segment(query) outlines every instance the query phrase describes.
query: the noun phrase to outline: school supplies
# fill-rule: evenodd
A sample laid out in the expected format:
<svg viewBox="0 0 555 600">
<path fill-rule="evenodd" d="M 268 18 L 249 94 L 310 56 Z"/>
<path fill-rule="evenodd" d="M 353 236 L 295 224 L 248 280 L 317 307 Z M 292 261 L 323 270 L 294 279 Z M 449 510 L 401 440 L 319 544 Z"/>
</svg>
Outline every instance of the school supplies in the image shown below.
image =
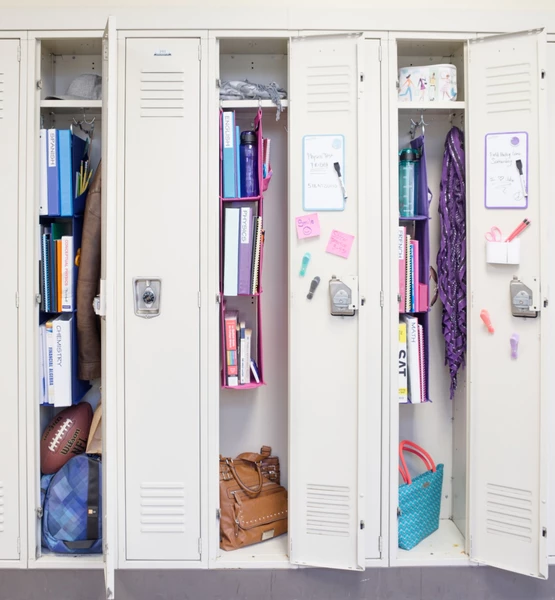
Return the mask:
<svg viewBox="0 0 555 600">
<path fill-rule="evenodd" d="M 307 297 L 310 301 L 312 299 L 315 292 L 320 282 L 320 277 L 316 276 L 312 281 L 310 287 Z"/>
<path fill-rule="evenodd" d="M 491 319 L 488 311 L 484 309 L 482 309 L 480 313 L 480 317 L 484 323 L 488 330 L 490 334 L 494 334 L 494 328 L 491 322 Z"/>
<path fill-rule="evenodd" d="M 496 226 L 492 226 L 490 230 L 486 232 L 485 237 L 486 240 L 490 242 L 501 242 L 502 240 L 502 234 L 501 230 L 497 227 Z"/>
<path fill-rule="evenodd" d="M 519 173 L 522 191 L 524 197 L 527 197 L 528 195 L 526 188 L 526 184 L 524 179 L 523 168 L 522 160 L 517 158 L 516 163 L 516 167 Z"/>
<path fill-rule="evenodd" d="M 530 221 L 528 219 L 524 219 L 520 225 L 510 234 L 506 241 L 510 242 L 519 235 L 530 225 Z"/>
<path fill-rule="evenodd" d="M 307 252 L 308 253 L 305 253 L 302 260 L 301 269 L 299 275 L 304 278 L 309 262 L 310 262 L 311 254 Z"/>
</svg>

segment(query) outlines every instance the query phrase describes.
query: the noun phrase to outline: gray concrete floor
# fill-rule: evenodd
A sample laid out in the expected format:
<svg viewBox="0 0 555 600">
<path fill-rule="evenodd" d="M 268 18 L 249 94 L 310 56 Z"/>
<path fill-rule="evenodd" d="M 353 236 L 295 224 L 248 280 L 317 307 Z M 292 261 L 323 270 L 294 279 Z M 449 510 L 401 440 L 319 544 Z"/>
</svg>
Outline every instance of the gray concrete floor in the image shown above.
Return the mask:
<svg viewBox="0 0 555 600">
<path fill-rule="evenodd" d="M 481 568 L 437 568 L 369 569 L 362 573 L 341 572 L 316 569 L 282 571 L 120 571 L 116 578 L 116 600 L 468 600 L 555 600 L 555 569 L 551 569 L 549 581 L 540 581 L 494 569 Z M 103 573 L 95 571 L 22 571 L 0 571 L 0 600 L 105 600 Z"/>
</svg>

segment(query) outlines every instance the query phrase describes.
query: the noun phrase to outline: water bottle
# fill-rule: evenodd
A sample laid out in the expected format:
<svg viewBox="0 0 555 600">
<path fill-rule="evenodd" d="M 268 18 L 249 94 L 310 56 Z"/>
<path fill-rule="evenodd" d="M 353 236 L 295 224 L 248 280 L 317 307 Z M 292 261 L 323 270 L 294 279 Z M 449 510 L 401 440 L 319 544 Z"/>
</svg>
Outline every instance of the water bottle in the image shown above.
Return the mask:
<svg viewBox="0 0 555 600">
<path fill-rule="evenodd" d="M 257 139 L 256 133 L 252 131 L 245 131 L 241 133 L 240 154 L 240 169 L 241 191 L 241 197 L 253 197 L 258 196 L 259 192 L 258 169 L 258 162 Z"/>
<path fill-rule="evenodd" d="M 399 165 L 399 208 L 401 217 L 414 217 L 417 206 L 417 194 L 418 170 L 420 155 L 418 149 L 408 148 L 404 148 L 399 153 L 400 160 Z"/>
</svg>

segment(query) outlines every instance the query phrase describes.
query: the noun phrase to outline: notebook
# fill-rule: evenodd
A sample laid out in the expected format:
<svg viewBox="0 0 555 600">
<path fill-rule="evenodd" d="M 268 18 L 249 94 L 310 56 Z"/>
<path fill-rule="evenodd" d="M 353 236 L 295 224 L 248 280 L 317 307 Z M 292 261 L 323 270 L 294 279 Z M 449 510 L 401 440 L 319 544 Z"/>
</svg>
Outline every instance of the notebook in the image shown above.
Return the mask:
<svg viewBox="0 0 555 600">
<path fill-rule="evenodd" d="M 259 291 L 260 261 L 261 256 L 262 234 L 262 217 L 258 216 L 255 221 L 256 225 L 255 230 L 254 246 L 253 250 L 252 283 L 251 293 L 255 294 Z"/>
<path fill-rule="evenodd" d="M 405 299 L 406 277 L 406 249 L 405 245 L 406 241 L 406 227 L 402 226 L 399 226 L 398 231 L 398 249 L 399 271 L 399 292 L 400 296 L 399 307 L 399 312 L 405 312 Z"/>
<path fill-rule="evenodd" d="M 407 234 L 405 244 L 406 257 L 405 272 L 405 312 L 411 312 L 411 274 L 412 270 L 411 257 L 411 236 Z"/>
<path fill-rule="evenodd" d="M 419 343 L 418 320 L 415 316 L 403 315 L 402 319 L 406 323 L 407 329 L 407 349 L 408 371 L 408 395 L 411 403 L 417 403 L 421 402 L 421 389 L 420 376 L 419 353 Z"/>
<path fill-rule="evenodd" d="M 418 327 L 419 358 L 420 379 L 421 397 L 421 402 L 426 402 L 427 398 L 425 371 L 424 339 L 423 326 L 419 324 Z"/>
<path fill-rule="evenodd" d="M 407 328 L 406 323 L 401 321 L 399 324 L 399 339 L 398 362 L 398 371 L 399 381 L 398 385 L 399 391 L 399 403 L 408 403 L 408 374 L 407 351 L 407 341 L 406 336 Z"/>
<path fill-rule="evenodd" d="M 412 283 L 411 290 L 413 311 L 416 312 L 420 311 L 419 304 L 419 244 L 418 240 L 411 240 L 412 252 Z"/>
<path fill-rule="evenodd" d="M 225 208 L 224 235 L 224 270 L 223 293 L 227 296 L 237 296 L 238 292 L 239 252 L 239 238 L 240 208 Z"/>
<path fill-rule="evenodd" d="M 251 289 L 253 252 L 253 226 L 254 222 L 252 216 L 252 208 L 249 206 L 240 207 L 239 244 L 239 258 L 238 275 L 239 279 L 238 286 L 238 293 L 247 295 L 251 293 Z"/>
</svg>

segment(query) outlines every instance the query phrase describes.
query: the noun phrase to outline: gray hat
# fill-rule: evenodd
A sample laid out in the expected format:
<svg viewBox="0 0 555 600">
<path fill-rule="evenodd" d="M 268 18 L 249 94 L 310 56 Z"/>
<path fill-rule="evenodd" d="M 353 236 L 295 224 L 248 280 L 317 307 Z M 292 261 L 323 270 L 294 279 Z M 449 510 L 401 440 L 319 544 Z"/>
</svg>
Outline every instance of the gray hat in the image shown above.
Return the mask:
<svg viewBox="0 0 555 600">
<path fill-rule="evenodd" d="M 69 86 L 65 95 L 56 95 L 50 96 L 46 99 L 77 100 L 100 100 L 102 97 L 102 77 L 96 74 L 82 74 L 74 79 Z"/>
</svg>

